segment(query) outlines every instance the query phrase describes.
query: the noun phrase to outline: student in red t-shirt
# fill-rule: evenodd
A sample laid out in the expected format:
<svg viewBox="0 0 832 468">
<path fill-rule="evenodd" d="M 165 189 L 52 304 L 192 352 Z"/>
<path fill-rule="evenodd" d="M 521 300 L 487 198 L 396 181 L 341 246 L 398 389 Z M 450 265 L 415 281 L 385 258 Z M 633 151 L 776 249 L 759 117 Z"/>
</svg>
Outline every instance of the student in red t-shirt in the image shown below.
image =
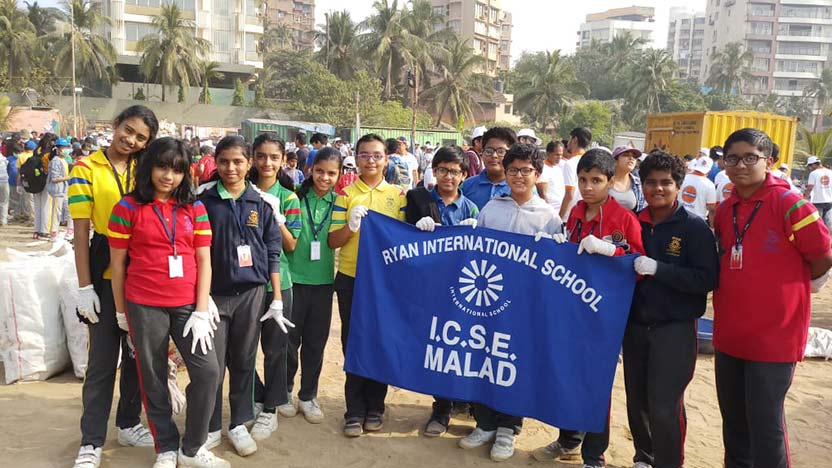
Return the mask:
<svg viewBox="0 0 832 468">
<path fill-rule="evenodd" d="M 790 190 L 788 182 L 767 173 L 773 164 L 771 139 L 761 131 L 747 128 L 735 132 L 726 139 L 724 147 L 726 172 L 734 186 L 731 196 L 718 206 L 715 216 L 714 228 L 721 254 L 719 285 L 714 295 L 714 341 L 717 396 L 723 420 L 724 464 L 725 468 L 789 468 L 790 460 L 783 405 L 794 374 L 796 363 L 803 358 L 810 319 L 810 292 L 818 292 L 827 280 L 832 261 L 829 232 L 814 206 Z"/>
<path fill-rule="evenodd" d="M 213 348 L 213 334 L 216 318 L 209 310 L 209 295 L 212 273 L 210 255 L 212 233 L 205 207 L 193 195 L 189 171 L 191 159 L 187 145 L 170 137 L 152 142 L 138 164 L 135 189 L 114 207 L 108 224 L 113 291 L 119 328 L 129 331 L 135 349 L 141 390 L 146 411 L 153 433 L 157 455 L 156 466 L 193 466 L 231 466 L 204 448 L 219 381 L 219 364 Z M 187 395 L 186 431 L 181 444 L 178 430 L 173 420 L 167 381 L 168 344 L 171 337 L 185 360 L 190 379 Z"/>
</svg>

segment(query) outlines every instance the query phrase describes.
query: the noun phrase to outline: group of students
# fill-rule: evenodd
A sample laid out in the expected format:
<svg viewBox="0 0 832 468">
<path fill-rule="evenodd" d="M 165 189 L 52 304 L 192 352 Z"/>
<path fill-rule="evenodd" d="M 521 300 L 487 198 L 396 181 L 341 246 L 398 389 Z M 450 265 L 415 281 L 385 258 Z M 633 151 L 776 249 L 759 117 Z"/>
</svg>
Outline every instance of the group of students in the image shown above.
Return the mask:
<svg viewBox="0 0 832 468">
<path fill-rule="evenodd" d="M 324 421 L 316 395 L 331 321 L 332 293 L 337 294 L 343 352 L 348 344 L 361 223 L 370 210 L 410 223 L 424 232 L 442 225 L 485 227 L 534 236 L 537 242 L 575 243 L 579 253 L 610 256 L 636 254 L 634 269 L 639 276 L 623 344 L 628 417 L 636 451 L 634 467 L 677 468 L 683 465 L 685 425 L 683 396 L 696 364 L 696 319 L 704 313 L 708 292 L 715 289 L 715 335 L 717 384 L 728 467 L 788 467 L 788 451 L 781 407 L 805 343 L 809 312 L 809 292 L 822 287 L 832 262 L 829 233 L 814 209 L 767 173 L 772 142 L 763 132 L 744 128 L 726 141 L 726 169 L 736 189 L 715 214 L 716 239 L 704 220 L 690 215 L 676 201 L 686 170 L 676 156 L 653 152 L 638 167 L 646 207 L 637 213 L 612 198 L 617 159 L 603 148 L 574 152 L 568 163 L 575 166 L 576 200 L 564 224 L 557 210 L 535 193 L 546 162 L 535 144 L 520 143 L 510 128 L 491 128 L 481 136 L 483 173 L 468 179 L 469 157 L 458 147 L 439 147 L 430 166 L 438 182 L 407 191 L 384 180 L 389 157 L 382 137 L 367 134 L 356 142 L 357 180 L 335 193 L 342 170 L 341 152 L 322 146 L 313 157 L 308 176 L 297 191 L 285 168 L 287 151 L 282 141 L 264 133 L 250 144 L 240 137 L 225 137 L 215 146 L 216 175 L 194 192 L 190 178 L 191 152 L 185 143 L 171 138 L 155 138 L 159 124 L 150 109 L 134 105 L 116 117 L 113 145 L 75 163 L 69 187 L 80 295 L 78 315 L 90 328 L 89 364 L 83 387 L 82 441 L 75 468 L 99 467 L 121 349 L 120 401 L 116 418 L 121 445 L 156 446 L 156 468 L 181 466 L 222 467 L 230 464 L 210 453 L 221 441 L 224 372 L 229 371 L 230 420 L 224 428 L 237 454 L 248 457 L 277 429 L 278 417 L 302 413 L 311 424 Z M 383 429 L 387 384 L 347 372 L 343 432 L 348 438 Z M 510 459 L 524 420 L 472 401 L 470 407 L 477 425 L 459 444 L 465 450 L 490 444 L 493 461 Z M 540 461 L 581 456 L 585 467 L 602 467 L 609 437 L 609 427 L 602 433 L 581 433 L 562 427 L 559 439 L 532 453 Z M 168 345 L 171 338 L 182 356 L 190 377 L 184 438 L 173 422 L 166 377 Z M 445 433 L 454 409 L 468 408 L 467 403 L 436 398 L 423 434 L 434 437 Z M 255 370 L 258 342 L 265 353 L 262 380 Z M 776 274 L 782 286 L 760 291 L 756 283 L 769 280 Z M 140 425 L 139 412 L 143 401 L 151 431 Z M 297 405 L 293 400 L 295 374 L 301 370 Z"/>
</svg>

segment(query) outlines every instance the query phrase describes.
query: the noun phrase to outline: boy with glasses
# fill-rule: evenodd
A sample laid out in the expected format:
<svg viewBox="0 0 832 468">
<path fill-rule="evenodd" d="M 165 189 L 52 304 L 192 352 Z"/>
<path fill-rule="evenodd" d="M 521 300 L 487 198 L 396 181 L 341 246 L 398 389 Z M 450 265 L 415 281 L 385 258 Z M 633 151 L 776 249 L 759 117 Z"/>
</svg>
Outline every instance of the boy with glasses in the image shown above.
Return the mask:
<svg viewBox="0 0 832 468">
<path fill-rule="evenodd" d="M 723 420 L 724 467 L 789 468 L 790 459 L 783 404 L 794 375 L 796 363 L 803 359 L 811 313 L 810 293 L 818 292 L 826 282 L 832 262 L 829 232 L 814 206 L 790 190 L 789 183 L 770 175 L 772 142 L 766 134 L 756 129 L 747 128 L 731 133 L 724 145 L 726 172 L 734 186 L 733 194 L 717 208 L 714 225 L 721 256 L 718 288 L 714 294 L 714 340 L 717 396 Z"/>
<path fill-rule="evenodd" d="M 516 143 L 516 134 L 511 128 L 496 127 L 486 131 L 482 138 L 483 145 L 482 158 L 485 169 L 477 175 L 466 179 L 462 186 L 462 191 L 465 196 L 474 202 L 480 210 L 492 199 L 511 193 L 507 182 L 502 161 L 510 147 Z"/>
</svg>

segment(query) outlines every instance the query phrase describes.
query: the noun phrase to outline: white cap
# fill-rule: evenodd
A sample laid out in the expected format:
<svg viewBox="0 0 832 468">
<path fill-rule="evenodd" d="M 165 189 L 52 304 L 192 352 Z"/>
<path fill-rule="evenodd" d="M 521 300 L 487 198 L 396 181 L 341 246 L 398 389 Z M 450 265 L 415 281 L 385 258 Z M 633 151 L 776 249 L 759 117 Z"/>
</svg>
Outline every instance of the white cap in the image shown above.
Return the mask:
<svg viewBox="0 0 832 468">
<path fill-rule="evenodd" d="M 642 153 L 640 157 L 639 156 L 638 161 L 643 162 L 648 156 L 648 154 L 646 153 Z"/>
<path fill-rule="evenodd" d="M 355 168 L 356 166 L 355 158 L 351 156 L 346 156 L 348 157 L 344 158 L 343 165 L 347 167 Z"/>
<path fill-rule="evenodd" d="M 487 130 L 487 128 L 483 126 L 479 126 L 481 127 L 475 127 L 472 131 L 471 141 L 475 140 L 474 139 L 482 137 Z"/>
<path fill-rule="evenodd" d="M 692 168 L 694 172 L 698 172 L 704 175 L 707 175 L 713 167 L 713 161 L 709 158 L 700 158 L 694 160 Z"/>
<path fill-rule="evenodd" d="M 789 170 L 789 168 L 788 164 L 784 163 L 779 166 L 779 169 L 784 170 Z"/>
<path fill-rule="evenodd" d="M 806 166 L 813 165 L 811 164 L 816 164 L 821 162 L 819 158 L 816 156 L 809 156 L 807 160 Z"/>
<path fill-rule="evenodd" d="M 710 152 L 710 149 L 705 147 L 701 147 L 699 151 L 699 154 L 705 156 L 709 156 Z"/>
<path fill-rule="evenodd" d="M 541 145 L 543 141 L 539 138 L 536 135 L 534 130 L 529 128 L 525 128 L 520 130 L 517 134 L 518 140 L 520 136 L 521 137 L 530 137 L 534 139 L 535 140 L 535 144 L 539 146 Z"/>
</svg>

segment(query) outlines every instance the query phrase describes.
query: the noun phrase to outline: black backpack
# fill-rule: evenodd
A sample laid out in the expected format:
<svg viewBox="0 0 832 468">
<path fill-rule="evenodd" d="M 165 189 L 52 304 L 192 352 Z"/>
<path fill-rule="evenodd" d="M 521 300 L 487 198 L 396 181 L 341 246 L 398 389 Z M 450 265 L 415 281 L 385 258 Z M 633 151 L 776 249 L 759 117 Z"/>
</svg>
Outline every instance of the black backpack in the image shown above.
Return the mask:
<svg viewBox="0 0 832 468">
<path fill-rule="evenodd" d="M 26 192 L 35 194 L 43 191 L 47 181 L 47 174 L 43 171 L 41 158 L 33 154 L 21 167 L 20 170 L 20 175 L 22 179 L 24 189 Z"/>
</svg>

